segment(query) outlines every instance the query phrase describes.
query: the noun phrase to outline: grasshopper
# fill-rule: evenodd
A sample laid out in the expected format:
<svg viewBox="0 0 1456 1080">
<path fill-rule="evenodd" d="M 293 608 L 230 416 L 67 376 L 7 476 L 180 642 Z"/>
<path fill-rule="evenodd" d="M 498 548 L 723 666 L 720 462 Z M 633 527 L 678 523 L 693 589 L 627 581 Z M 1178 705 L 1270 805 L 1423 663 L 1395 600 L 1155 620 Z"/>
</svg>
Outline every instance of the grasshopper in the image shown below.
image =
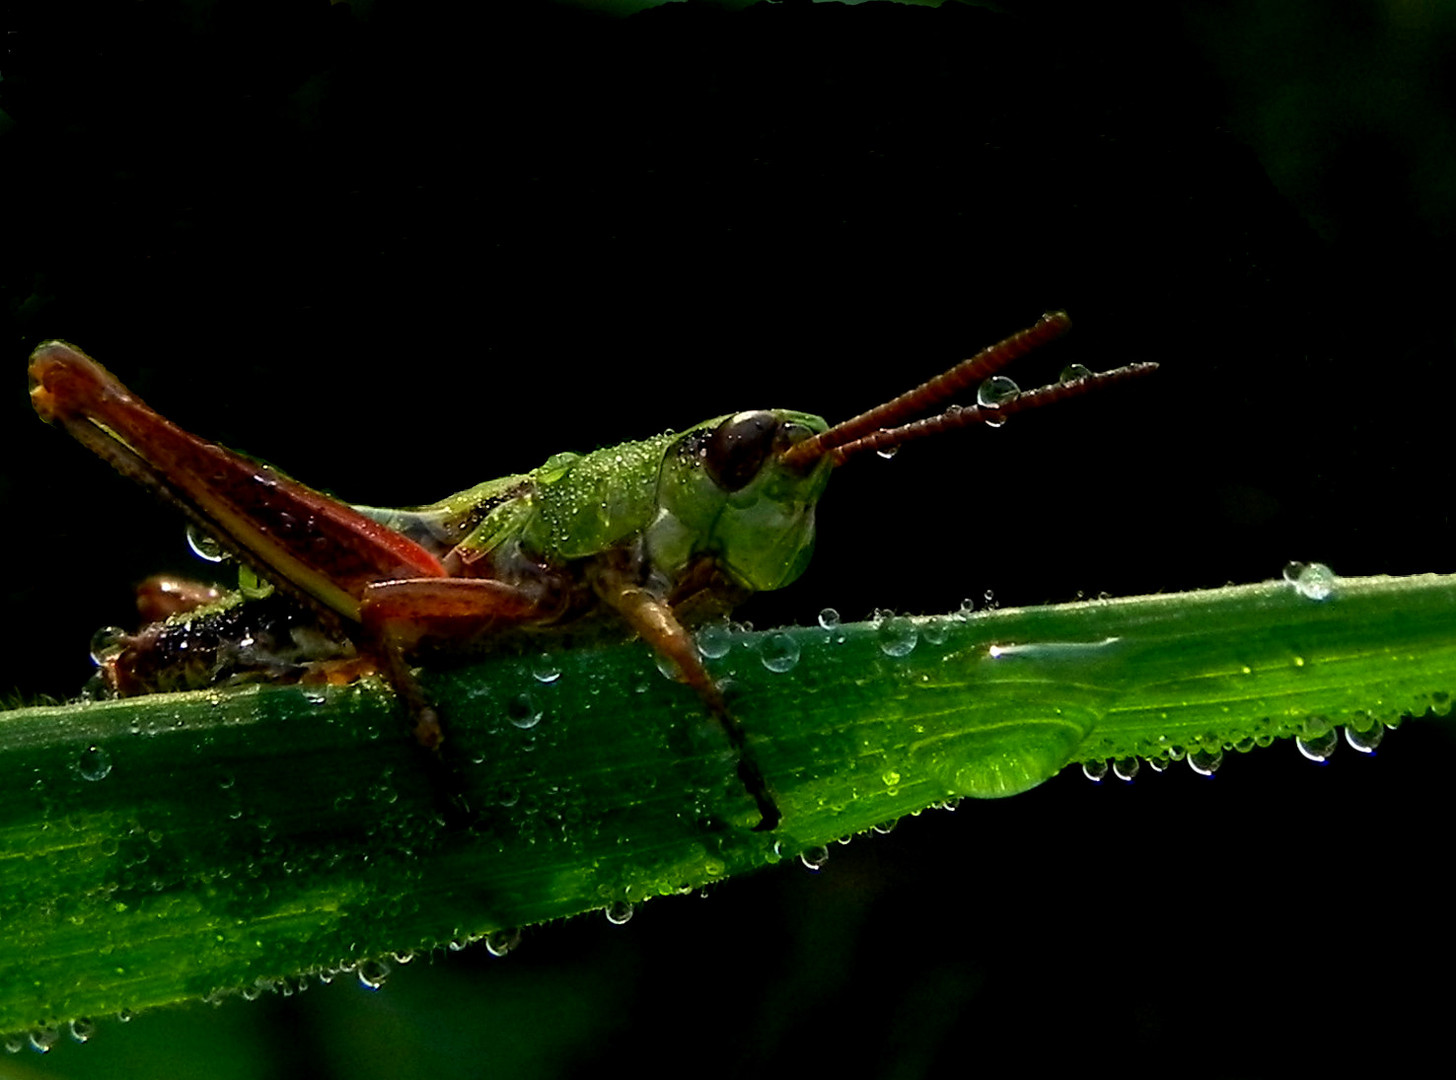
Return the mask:
<svg viewBox="0 0 1456 1080">
<path fill-rule="evenodd" d="M 487 481 L 430 505 L 399 510 L 347 505 L 291 479 L 282 472 L 187 433 L 145 405 L 97 362 L 60 340 L 42 343 L 30 357 L 31 398 L 39 416 L 62 427 L 123 473 L 174 505 L 247 568 L 276 587 L 285 600 L 222 605 L 210 622 L 217 641 L 291 641 L 289 664 L 306 678 L 351 678 L 366 672 L 380 672 L 389 681 L 407 711 L 415 740 L 438 757 L 446 729 L 433 705 L 425 698 L 408 661 L 429 647 L 480 647 L 513 632 L 555 632 L 605 614 L 645 641 L 720 723 L 738 758 L 738 777 L 754 797 L 761 817 L 756 829 L 772 829 L 780 818 L 750 747 L 693 642 L 691 627 L 706 614 L 721 614 L 753 592 L 780 589 L 796 580 L 808 564 L 815 533 L 815 507 L 835 466 L 872 449 L 883 453 L 920 438 L 978 423 L 999 425 L 1005 418 L 1151 372 L 1151 362 L 1095 373 L 1072 368 L 1059 382 L 1018 394 L 1000 369 L 1069 327 L 1065 312 L 1045 317 L 912 390 L 833 427 L 819 416 L 789 410 L 746 411 L 588 454 L 561 453 L 529 472 Z M 187 649 L 167 648 L 168 637 L 202 620 L 210 594 L 181 592 L 170 582 L 150 582 L 155 618 L 102 667 L 115 692 L 176 688 L 179 676 L 161 677 Z M 284 666 L 273 647 L 234 648 L 232 667 L 274 670 Z M 983 387 L 975 406 L 951 407 L 913 422 L 974 383 Z M 218 664 L 180 677 L 183 686 L 219 678 Z M 197 612 L 180 630 L 160 615 Z"/>
</svg>

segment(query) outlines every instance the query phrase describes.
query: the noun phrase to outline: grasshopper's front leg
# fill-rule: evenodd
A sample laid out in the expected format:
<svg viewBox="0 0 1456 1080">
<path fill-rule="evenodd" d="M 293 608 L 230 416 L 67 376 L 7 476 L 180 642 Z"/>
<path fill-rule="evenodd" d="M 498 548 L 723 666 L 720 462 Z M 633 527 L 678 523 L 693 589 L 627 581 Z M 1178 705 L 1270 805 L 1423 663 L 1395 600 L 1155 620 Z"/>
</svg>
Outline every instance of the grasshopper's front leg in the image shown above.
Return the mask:
<svg viewBox="0 0 1456 1080">
<path fill-rule="evenodd" d="M 608 558 L 599 561 L 588 575 L 594 590 L 604 603 L 619 613 L 631 628 L 674 668 L 679 680 L 691 687 L 698 693 L 722 728 L 735 752 L 739 779 L 755 801 L 761 820 L 753 827 L 759 831 L 769 831 L 777 827 L 781 814 L 748 742 L 743 727 L 728 709 L 721 689 L 704 667 L 693 636 L 679 621 L 669 603 L 638 583 L 637 576 L 618 559 Z"/>
</svg>

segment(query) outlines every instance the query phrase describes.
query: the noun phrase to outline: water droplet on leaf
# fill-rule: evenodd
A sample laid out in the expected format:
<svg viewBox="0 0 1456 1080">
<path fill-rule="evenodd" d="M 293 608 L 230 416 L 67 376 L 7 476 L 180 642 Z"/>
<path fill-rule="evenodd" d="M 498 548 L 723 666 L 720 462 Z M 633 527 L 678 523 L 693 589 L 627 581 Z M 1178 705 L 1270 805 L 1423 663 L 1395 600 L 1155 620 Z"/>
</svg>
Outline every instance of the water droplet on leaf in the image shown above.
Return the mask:
<svg viewBox="0 0 1456 1080">
<path fill-rule="evenodd" d="M 1222 763 L 1223 753 L 1221 749 L 1211 750 L 1201 748 L 1189 752 L 1187 758 L 1190 768 L 1197 774 L 1210 777 L 1214 775 Z"/>
<path fill-rule="evenodd" d="M 357 976 L 361 985 L 372 990 L 378 990 L 383 984 L 390 973 L 390 966 L 382 960 L 367 960 L 360 963 L 357 968 Z"/>
<path fill-rule="evenodd" d="M 732 643 L 731 632 L 728 624 L 720 621 L 702 626 L 696 633 L 696 644 L 700 654 L 709 659 L 718 659 L 726 655 L 730 651 Z"/>
<path fill-rule="evenodd" d="M 112 768 L 112 758 L 109 752 L 101 746 L 92 745 L 81 752 L 76 761 L 76 769 L 83 779 L 90 781 L 97 781 L 105 778 L 110 772 Z"/>
<path fill-rule="evenodd" d="M 543 713 L 542 709 L 529 692 L 522 692 L 511 698 L 507 705 L 507 714 L 510 721 L 516 727 L 524 730 L 532 728 L 541 720 Z"/>
<path fill-rule="evenodd" d="M 919 632 L 914 622 L 906 617 L 880 614 L 876 633 L 880 649 L 885 655 L 898 658 L 908 655 L 916 647 L 919 637 Z"/>
<path fill-rule="evenodd" d="M 813 871 L 818 871 L 827 863 L 829 856 L 828 848 L 822 846 L 818 846 L 807 849 L 800 853 L 799 859 L 805 867 Z"/>
<path fill-rule="evenodd" d="M 760 642 L 759 649 L 760 660 L 765 668 L 774 673 L 785 673 L 793 669 L 800 659 L 800 648 L 796 640 L 788 633 L 775 633 L 767 636 Z"/>
<path fill-rule="evenodd" d="M 1327 599 L 1334 593 L 1337 583 L 1337 577 L 1329 567 L 1319 563 L 1290 562 L 1283 570 L 1284 580 L 1290 583 L 1301 596 L 1307 599 L 1322 601 Z"/>
</svg>

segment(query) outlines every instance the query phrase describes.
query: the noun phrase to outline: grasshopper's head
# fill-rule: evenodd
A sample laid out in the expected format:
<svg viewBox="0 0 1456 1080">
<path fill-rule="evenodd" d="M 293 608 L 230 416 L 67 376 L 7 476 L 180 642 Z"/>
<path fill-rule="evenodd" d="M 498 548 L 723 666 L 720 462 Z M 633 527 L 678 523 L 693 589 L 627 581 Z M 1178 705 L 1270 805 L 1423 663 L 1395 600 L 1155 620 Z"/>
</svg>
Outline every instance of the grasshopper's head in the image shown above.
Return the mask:
<svg viewBox="0 0 1456 1080">
<path fill-rule="evenodd" d="M 828 430 L 828 424 L 819 416 L 786 410 L 762 410 L 734 414 L 708 421 L 678 435 L 664 456 L 658 484 L 658 515 L 645 535 L 651 565 L 673 576 L 697 557 L 710 555 L 739 585 L 756 592 L 780 588 L 794 581 L 806 567 L 814 545 L 814 507 L 823 491 L 832 465 L 825 454 L 803 463 L 785 464 L 789 450 Z"/>
<path fill-rule="evenodd" d="M 980 423 L 999 427 L 1011 416 L 1153 372 L 1156 363 L 1135 363 L 1096 374 L 1076 364 L 1066 369 L 1057 383 L 1024 392 L 997 373 L 1012 361 L 1069 329 L 1070 321 L 1064 312 L 1051 312 L 1032 325 L 887 402 L 831 427 L 818 416 L 784 410 L 744 412 L 712 420 L 680 434 L 665 453 L 659 480 L 657 518 L 647 530 L 646 541 L 651 565 L 673 578 L 698 557 L 711 555 L 738 584 L 755 591 L 777 589 L 794 581 L 804 570 L 813 547 L 815 507 L 833 467 L 870 449 L 887 456 L 905 442 Z M 950 406 L 937 414 L 912 422 L 966 388 L 979 384 L 976 406 Z"/>
</svg>

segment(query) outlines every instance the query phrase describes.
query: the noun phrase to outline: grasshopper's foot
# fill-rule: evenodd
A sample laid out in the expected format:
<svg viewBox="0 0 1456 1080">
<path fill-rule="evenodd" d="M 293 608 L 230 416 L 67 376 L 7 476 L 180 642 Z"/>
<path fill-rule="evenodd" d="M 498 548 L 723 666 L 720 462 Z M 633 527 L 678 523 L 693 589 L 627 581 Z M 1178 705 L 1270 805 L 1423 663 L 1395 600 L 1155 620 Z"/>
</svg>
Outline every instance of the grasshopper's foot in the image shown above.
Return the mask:
<svg viewBox="0 0 1456 1080">
<path fill-rule="evenodd" d="M 415 739 L 421 747 L 438 755 L 441 746 L 444 741 L 444 732 L 437 711 L 430 705 L 420 705 L 411 709 L 413 724 L 412 728 Z"/>
<path fill-rule="evenodd" d="M 760 821 L 753 827 L 754 831 L 766 832 L 775 829 L 781 820 L 781 814 L 757 764 L 744 750 L 740 750 L 737 773 L 741 782 L 754 799 L 760 814 Z"/>
</svg>

